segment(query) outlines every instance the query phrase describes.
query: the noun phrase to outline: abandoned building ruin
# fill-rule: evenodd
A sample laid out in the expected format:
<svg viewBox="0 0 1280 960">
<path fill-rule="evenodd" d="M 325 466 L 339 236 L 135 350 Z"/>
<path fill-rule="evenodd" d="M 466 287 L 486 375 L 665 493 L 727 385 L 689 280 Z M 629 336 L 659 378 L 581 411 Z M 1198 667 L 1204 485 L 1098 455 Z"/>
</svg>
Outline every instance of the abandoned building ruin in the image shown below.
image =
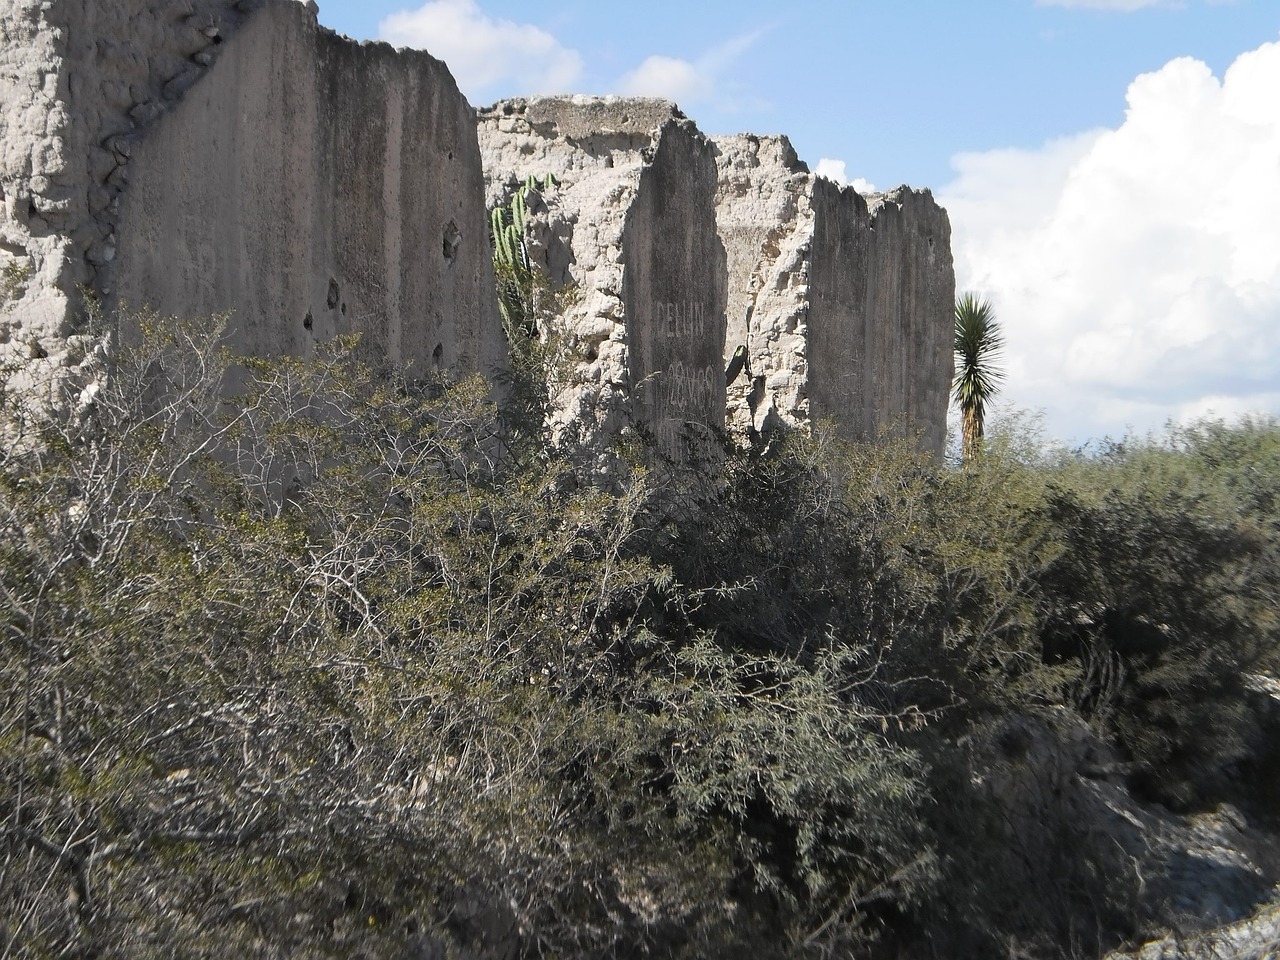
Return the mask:
<svg viewBox="0 0 1280 960">
<path fill-rule="evenodd" d="M 477 112 L 461 95 L 446 65 L 424 52 L 351 41 L 319 25 L 315 3 L 267 0 L 11 0 L 0 14 L 0 268 L 5 279 L 0 316 L 0 361 L 16 369 L 9 383 L 91 378 L 102 357 L 101 332 L 87 326 L 84 299 L 190 317 L 230 313 L 232 348 L 249 354 L 305 356 L 334 335 L 359 332 L 369 345 L 409 371 L 498 372 L 507 351 L 496 301 L 487 209 L 508 200 L 527 175 L 556 177 L 529 217 L 527 248 L 553 286 L 574 285 L 560 332 L 574 347 L 575 376 L 557 395 L 555 423 L 603 443 L 629 427 L 640 427 L 672 451 L 691 430 L 752 432 L 827 421 L 855 440 L 890 432 L 919 436 L 922 448 L 940 455 L 945 439 L 954 283 L 948 218 L 928 192 L 905 188 L 867 197 L 812 175 L 784 137 L 706 137 L 675 105 L 662 100 L 579 96 L 509 100 Z"/>
</svg>

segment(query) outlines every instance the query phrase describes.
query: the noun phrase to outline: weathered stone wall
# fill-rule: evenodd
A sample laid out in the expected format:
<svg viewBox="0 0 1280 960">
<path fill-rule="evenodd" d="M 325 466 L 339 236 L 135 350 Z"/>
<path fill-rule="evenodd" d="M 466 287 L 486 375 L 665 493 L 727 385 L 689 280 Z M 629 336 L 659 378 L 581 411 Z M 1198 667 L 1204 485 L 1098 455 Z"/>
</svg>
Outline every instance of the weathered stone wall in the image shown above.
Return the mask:
<svg viewBox="0 0 1280 960">
<path fill-rule="evenodd" d="M 720 181 L 718 196 L 719 229 L 729 254 L 730 307 L 726 359 L 742 344 L 747 345 L 752 375 L 738 378 L 729 389 L 730 424 L 740 429 L 766 430 L 772 422 L 800 425 L 827 419 L 851 439 L 872 439 L 883 433 L 920 435 L 921 448 L 940 455 L 945 444 L 947 393 L 952 372 L 951 326 L 954 292 L 949 220 L 928 192 L 904 188 L 867 198 L 808 173 L 785 138 L 738 137 L 716 139 Z"/>
<path fill-rule="evenodd" d="M 940 454 L 945 444 L 945 415 L 952 364 L 952 319 L 954 308 L 954 280 L 948 219 L 928 192 L 903 188 L 865 200 L 853 190 L 818 178 L 813 186 L 814 240 L 811 258 L 809 332 L 809 387 L 812 417 L 830 417 L 852 437 L 872 439 L 884 432 L 921 431 L 921 447 Z"/>
<path fill-rule="evenodd" d="M 560 330 L 577 364 L 568 384 L 558 385 L 556 419 L 559 431 L 579 430 L 600 451 L 629 425 L 650 431 L 668 453 L 681 453 L 686 433 L 725 424 L 744 432 L 831 418 L 848 437 L 870 438 L 885 430 L 922 431 L 925 448 L 940 452 L 944 440 L 953 288 L 948 219 L 928 194 L 905 189 L 866 199 L 811 176 L 784 137 L 706 139 L 672 104 L 659 100 L 577 97 L 507 101 L 475 117 L 443 64 L 424 53 L 350 42 L 317 25 L 315 4 L 273 0 L 11 0 L 0 11 L 0 191 L 0 358 L 57 368 L 94 364 L 102 349 L 82 326 L 81 289 L 104 301 L 192 316 L 229 311 L 235 346 L 247 352 L 307 354 L 316 342 L 348 331 L 422 373 L 436 367 L 490 371 L 506 354 L 496 308 L 485 208 L 506 200 L 526 176 L 553 174 L 560 184 L 536 199 L 528 232 L 529 249 L 554 285 L 577 288 Z M 740 346 L 747 349 L 749 369 L 724 390 L 724 365 Z"/>
<path fill-rule="evenodd" d="M 725 413 L 724 369 L 726 254 L 717 233 L 715 214 L 716 168 L 710 144 L 699 135 L 671 120 L 662 127 L 651 162 L 645 167 L 623 236 L 624 288 L 629 346 L 628 368 L 636 419 L 650 427 L 662 449 L 680 452 L 683 442 L 704 437 L 706 426 L 722 427 Z"/>
<path fill-rule="evenodd" d="M 738 432 L 765 431 L 776 425 L 805 425 L 809 424 L 808 363 L 809 266 L 813 234 L 813 214 L 809 203 L 813 179 L 786 138 L 745 136 L 715 138 L 719 176 L 717 200 L 718 227 L 729 257 L 729 290 L 725 363 L 741 345 L 748 348 L 749 366 L 728 387 L 729 426 Z"/>
<path fill-rule="evenodd" d="M 101 287 L 102 269 L 115 258 L 120 195 L 128 184 L 128 162 L 132 147 L 141 133 L 215 61 L 220 42 L 240 25 L 250 4 L 241 0 L 14 0 L 0 10 L 0 187 L 4 200 L 0 231 L 0 265 L 24 282 L 9 287 L 0 322 L 0 357 L 47 358 L 51 365 L 73 366 L 87 353 L 78 326 L 81 317 L 79 289 Z"/>
<path fill-rule="evenodd" d="M 555 284 L 576 283 L 583 295 L 566 319 L 565 332 L 584 358 L 575 382 L 561 399 L 560 419 L 608 436 L 629 422 L 649 427 L 674 452 L 687 422 L 721 424 L 741 434 L 830 419 L 847 438 L 872 439 L 885 432 L 920 435 L 922 448 L 939 455 L 944 447 L 954 285 L 948 217 L 928 193 L 903 189 L 867 199 L 811 175 L 785 137 L 702 138 L 671 104 L 652 100 L 577 97 L 508 101 L 480 114 L 489 206 L 505 202 L 525 177 L 554 174 L 561 183 L 535 201 L 528 231 L 529 252 Z M 723 378 L 735 352 L 745 345 L 750 365 L 725 388 Z"/>
<path fill-rule="evenodd" d="M 422 52 L 396 51 L 384 44 L 357 45 L 317 26 L 314 15 L 294 2 L 264 5 L 248 28 L 229 41 L 215 66 L 174 111 L 163 117 L 135 151 L 130 168 L 147 189 L 130 192 L 123 201 L 117 284 L 121 296 L 163 309 L 200 314 L 234 307 L 245 350 L 305 354 L 314 343 L 340 333 L 361 332 L 397 363 L 488 370 L 503 356 L 497 321 L 474 115 L 443 63 Z"/>
<path fill-rule="evenodd" d="M 553 174 L 559 182 L 532 209 L 528 233 L 531 256 L 557 285 L 573 284 L 578 290 L 559 331 L 578 360 L 572 381 L 558 396 L 557 422 L 603 440 L 631 425 L 652 433 L 666 453 L 683 454 L 685 437 L 724 423 L 723 353 L 726 268 L 724 250 L 715 229 L 716 172 L 712 146 L 672 104 L 659 100 L 575 97 L 506 101 L 480 113 L 480 135 L 490 206 L 504 202 L 526 177 Z"/>
<path fill-rule="evenodd" d="M 3 20 L 3 57 L 15 61 L 4 80 L 3 170 L 6 217 L 0 228 L 3 256 L 30 262 L 32 275 L 0 316 L 0 327 L 31 356 L 66 354 L 80 317 L 77 289 L 82 284 L 106 300 L 191 316 L 231 310 L 234 346 L 252 352 L 305 354 L 317 340 L 356 330 L 398 362 L 489 370 L 504 352 L 494 298 L 474 115 L 443 64 L 428 55 L 349 41 L 317 26 L 314 5 L 285 0 L 23 0 Z"/>
</svg>

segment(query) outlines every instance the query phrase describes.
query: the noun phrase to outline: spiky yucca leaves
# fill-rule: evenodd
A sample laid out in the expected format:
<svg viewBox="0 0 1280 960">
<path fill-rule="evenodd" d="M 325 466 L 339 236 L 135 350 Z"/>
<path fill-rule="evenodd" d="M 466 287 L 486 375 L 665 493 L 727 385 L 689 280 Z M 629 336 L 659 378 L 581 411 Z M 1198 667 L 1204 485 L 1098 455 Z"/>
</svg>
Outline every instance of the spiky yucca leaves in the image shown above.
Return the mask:
<svg viewBox="0 0 1280 960">
<path fill-rule="evenodd" d="M 1003 337 L 990 302 L 968 293 L 958 299 L 955 307 L 954 348 L 956 356 L 956 373 L 952 386 L 952 396 L 960 411 L 962 422 L 964 461 L 969 462 L 978 454 L 983 440 L 986 411 L 1005 375 L 997 365 L 1003 345 Z"/>
</svg>

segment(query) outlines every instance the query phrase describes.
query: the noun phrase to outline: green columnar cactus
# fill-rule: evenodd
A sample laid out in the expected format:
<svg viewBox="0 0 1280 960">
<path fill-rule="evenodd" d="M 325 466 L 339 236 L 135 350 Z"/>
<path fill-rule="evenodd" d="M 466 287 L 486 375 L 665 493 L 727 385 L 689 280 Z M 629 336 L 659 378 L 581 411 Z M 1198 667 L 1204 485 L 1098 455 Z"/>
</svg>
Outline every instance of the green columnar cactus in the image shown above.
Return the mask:
<svg viewBox="0 0 1280 960">
<path fill-rule="evenodd" d="M 491 240 L 495 270 L 498 281 L 499 305 L 504 323 L 509 332 L 516 329 L 528 331 L 535 326 L 534 275 L 525 240 L 529 212 L 528 208 L 531 195 L 551 189 L 559 183 L 552 173 L 540 178 L 531 174 L 516 191 L 507 205 L 501 205 L 490 211 Z"/>
<path fill-rule="evenodd" d="M 512 200 L 511 205 L 512 223 L 522 231 L 524 230 L 527 220 L 526 195 L 526 190 L 521 190 L 516 193 Z"/>
</svg>

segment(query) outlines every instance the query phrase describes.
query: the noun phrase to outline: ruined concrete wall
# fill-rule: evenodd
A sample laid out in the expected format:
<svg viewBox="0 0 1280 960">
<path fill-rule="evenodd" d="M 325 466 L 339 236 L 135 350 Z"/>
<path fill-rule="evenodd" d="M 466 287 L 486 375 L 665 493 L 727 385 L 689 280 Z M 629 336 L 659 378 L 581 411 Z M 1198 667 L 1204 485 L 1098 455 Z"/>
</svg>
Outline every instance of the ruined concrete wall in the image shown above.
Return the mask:
<svg viewBox="0 0 1280 960">
<path fill-rule="evenodd" d="M 527 238 L 530 252 L 554 284 L 578 290 L 557 331 L 575 361 L 569 383 L 557 384 L 556 427 L 585 433 L 600 450 L 630 425 L 651 431 L 674 454 L 690 424 L 749 431 L 831 417 L 850 438 L 923 429 L 925 448 L 940 452 L 945 432 L 953 279 L 946 215 L 926 192 L 902 190 L 868 200 L 811 176 L 785 138 L 736 137 L 710 142 L 670 103 L 659 100 L 577 97 L 506 101 L 475 117 L 443 64 L 424 54 L 346 41 L 317 25 L 315 4 L 273 0 L 10 0 L 0 11 L 0 191 L 0 357 L 53 368 L 93 367 L 102 349 L 82 326 L 81 289 L 105 301 L 194 316 L 231 311 L 235 347 L 250 352 L 304 354 L 335 333 L 360 332 L 373 347 L 423 373 L 437 367 L 490 371 L 506 354 L 495 299 L 485 206 L 505 201 L 526 176 L 553 174 L 560 182 L 535 202 Z M 724 363 L 745 345 L 751 368 L 724 391 Z"/>
<path fill-rule="evenodd" d="M 356 330 L 396 361 L 487 370 L 505 353 L 493 295 L 474 114 L 443 65 L 427 55 L 353 43 L 317 26 L 314 5 L 284 0 L 19 0 L 1 14 L 4 112 L 0 128 L 5 216 L 0 225 L 0 257 L 30 274 L 0 311 L 0 336 L 10 351 L 66 366 L 81 352 L 79 289 L 84 286 L 111 305 L 122 300 L 186 316 L 231 310 L 235 347 L 259 353 L 305 353 L 316 340 Z"/>
<path fill-rule="evenodd" d="M 652 432 L 667 453 L 681 454 L 686 424 L 718 427 L 723 421 L 723 352 L 726 269 L 724 250 L 715 232 L 715 167 L 711 145 L 673 105 L 662 100 L 574 97 L 506 101 L 480 113 L 480 137 L 490 206 L 505 202 L 526 177 L 553 174 L 559 182 L 532 208 L 528 233 L 529 253 L 556 285 L 572 284 L 577 292 L 557 331 L 576 362 L 571 381 L 559 392 L 554 420 L 560 432 L 575 428 L 596 441 L 605 467 L 607 441 L 632 425 Z"/>
<path fill-rule="evenodd" d="M 727 272 L 725 250 L 716 230 L 715 205 L 717 174 L 711 145 L 703 138 L 669 120 L 660 132 L 658 146 L 642 175 L 639 191 L 629 212 L 623 246 L 625 270 L 623 299 L 626 306 L 629 350 L 628 369 L 636 420 L 648 426 L 662 450 L 685 453 L 683 444 L 704 439 L 706 426 L 722 427 L 725 415 L 724 346 Z"/>
<path fill-rule="evenodd" d="M 220 42 L 243 22 L 252 0 L 11 0 L 0 12 L 0 146 L 0 187 L 4 201 L 0 230 L 0 266 L 11 279 L 0 313 L 0 358 L 46 359 L 50 366 L 76 366 L 86 354 L 79 290 L 100 286 L 102 269 L 115 258 L 120 195 L 128 184 L 128 158 L 137 137 L 193 84 L 216 58 Z"/>
<path fill-rule="evenodd" d="M 853 190 L 817 178 L 813 187 L 814 239 L 811 253 L 808 340 L 810 415 L 815 419 L 832 418 L 843 433 L 857 439 L 873 439 L 881 434 L 908 435 L 919 430 L 922 449 L 941 455 L 945 446 L 947 397 L 952 369 L 952 322 L 955 286 L 948 218 L 928 192 L 903 188 L 865 200 Z"/>
<path fill-rule="evenodd" d="M 729 254 L 730 307 L 726 361 L 740 344 L 747 345 L 751 372 L 729 386 L 729 423 L 734 429 L 766 431 L 772 424 L 804 425 L 827 418 L 849 439 L 872 439 L 884 433 L 919 436 L 922 449 L 941 455 L 945 444 L 947 396 L 952 370 L 951 327 L 954 293 L 949 220 L 928 192 L 905 188 L 868 198 L 809 174 L 785 138 L 744 136 L 717 139 L 719 229 Z"/>
<path fill-rule="evenodd" d="M 100 285 L 102 268 L 114 259 L 120 195 L 128 182 L 128 156 L 135 138 L 201 76 L 214 59 L 220 40 L 242 23 L 248 0 L 62 0 L 12 0 L 0 9 L 0 194 L 5 199 L 0 221 L 0 266 L 9 279 L 0 308 L 0 360 L 24 360 L 53 369 L 96 364 L 92 340 L 82 328 L 81 289 Z"/>
<path fill-rule="evenodd" d="M 424 53 L 351 42 L 317 26 L 314 15 L 295 2 L 267 3 L 225 47 L 213 68 L 135 149 L 130 168 L 136 185 L 123 199 L 116 284 L 121 297 L 195 315 L 233 308 L 240 346 L 250 352 L 306 354 L 316 342 L 341 333 L 360 332 L 396 363 L 489 371 L 504 353 L 495 305 L 474 114 L 443 63 Z"/>
<path fill-rule="evenodd" d="M 813 179 L 785 137 L 744 136 L 715 138 L 719 176 L 717 200 L 718 227 L 729 257 L 729 292 L 725 362 L 729 362 L 740 345 L 748 348 L 749 368 L 728 384 L 728 424 L 735 432 L 765 432 L 777 425 L 807 425 L 809 421 L 808 364 L 809 262 L 814 229 L 810 201 Z"/>
</svg>

